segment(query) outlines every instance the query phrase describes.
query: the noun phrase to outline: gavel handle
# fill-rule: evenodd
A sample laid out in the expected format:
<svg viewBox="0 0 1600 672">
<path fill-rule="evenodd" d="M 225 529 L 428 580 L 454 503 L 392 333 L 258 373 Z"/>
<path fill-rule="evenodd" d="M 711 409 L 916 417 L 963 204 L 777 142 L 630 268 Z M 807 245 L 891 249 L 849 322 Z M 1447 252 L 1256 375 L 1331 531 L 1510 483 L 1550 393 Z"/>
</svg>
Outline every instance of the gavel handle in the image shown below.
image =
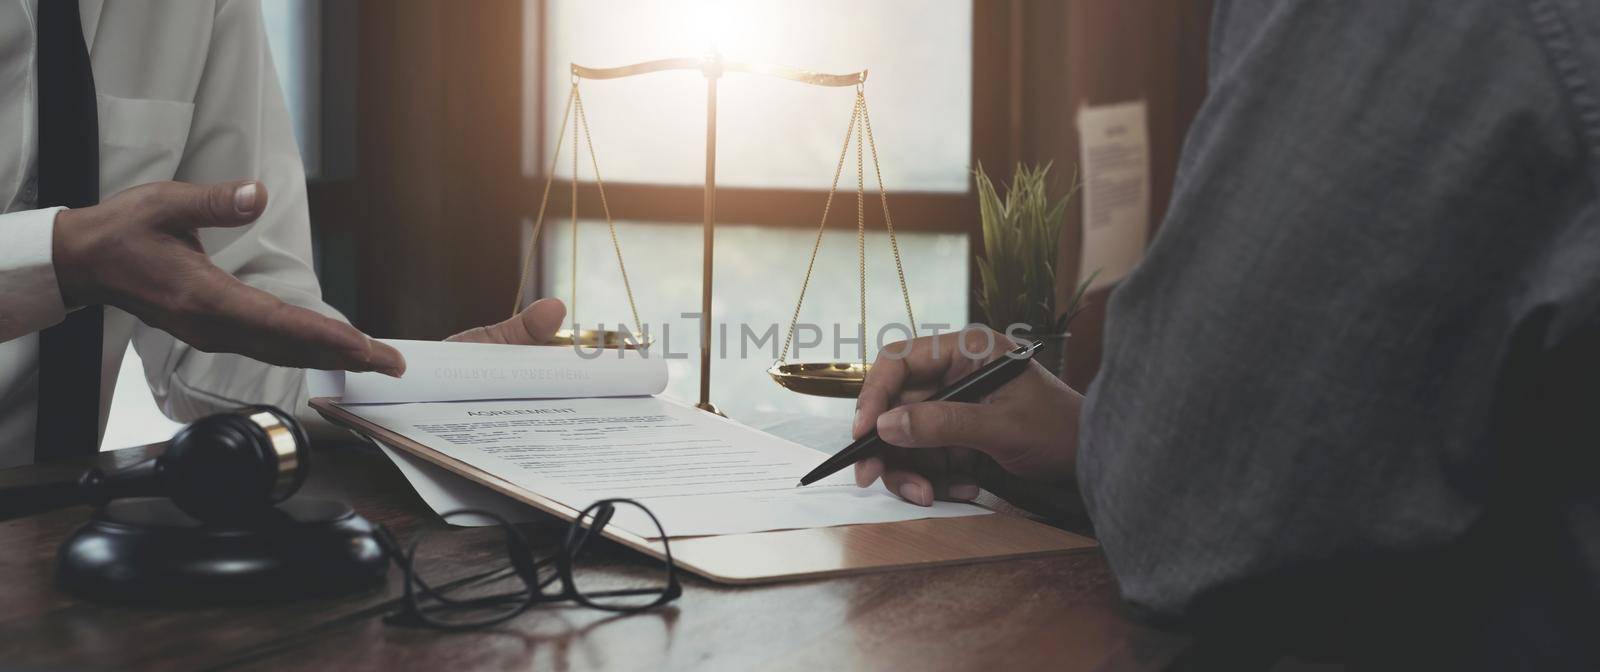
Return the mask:
<svg viewBox="0 0 1600 672">
<path fill-rule="evenodd" d="M 157 457 L 108 473 L 92 468 L 84 472 L 78 480 L 0 488 L 0 520 L 23 517 L 77 505 L 101 505 L 111 500 L 124 497 L 163 496 L 163 468 L 161 458 Z"/>
<path fill-rule="evenodd" d="M 75 481 L 37 484 L 9 487 L 0 489 L 0 520 L 6 520 L 25 517 L 61 508 L 88 503 L 84 489 Z"/>
</svg>

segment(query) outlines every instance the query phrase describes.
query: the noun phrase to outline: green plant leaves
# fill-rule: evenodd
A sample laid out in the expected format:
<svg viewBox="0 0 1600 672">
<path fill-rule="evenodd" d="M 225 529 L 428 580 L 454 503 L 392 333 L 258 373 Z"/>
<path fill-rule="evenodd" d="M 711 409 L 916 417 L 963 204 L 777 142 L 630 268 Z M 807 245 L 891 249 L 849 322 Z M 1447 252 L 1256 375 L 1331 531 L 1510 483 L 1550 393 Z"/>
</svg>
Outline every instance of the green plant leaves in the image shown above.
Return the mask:
<svg viewBox="0 0 1600 672">
<path fill-rule="evenodd" d="M 978 259 L 980 282 L 976 299 L 991 327 L 999 329 L 1018 323 L 1029 325 L 1035 334 L 1062 333 L 1070 320 L 1082 309 L 1081 302 L 1092 276 L 1079 286 L 1066 311 L 1057 317 L 1055 307 L 1055 264 L 1066 208 L 1079 188 L 1076 171 L 1066 195 L 1052 202 L 1048 194 L 1050 165 L 1030 167 L 1019 164 L 1003 198 L 980 164 L 974 172 L 984 239 L 984 256 Z"/>
</svg>

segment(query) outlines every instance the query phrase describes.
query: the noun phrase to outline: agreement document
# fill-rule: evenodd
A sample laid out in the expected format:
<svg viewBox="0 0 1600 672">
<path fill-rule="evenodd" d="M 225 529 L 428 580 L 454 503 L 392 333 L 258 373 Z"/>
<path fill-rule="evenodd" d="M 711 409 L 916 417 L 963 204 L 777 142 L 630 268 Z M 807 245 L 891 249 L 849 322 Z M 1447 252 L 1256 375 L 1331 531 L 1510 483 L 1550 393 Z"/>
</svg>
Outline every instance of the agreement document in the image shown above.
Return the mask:
<svg viewBox="0 0 1600 672">
<path fill-rule="evenodd" d="M 603 498 L 630 498 L 645 504 L 657 515 L 668 537 L 699 536 L 987 514 L 983 507 L 942 501 L 929 508 L 910 504 L 879 486 L 860 490 L 847 471 L 801 489 L 796 487 L 799 478 L 826 457 L 824 453 L 652 394 L 665 382 L 661 362 L 642 355 L 610 352 L 592 360 L 581 360 L 571 348 L 529 348 L 525 346 L 433 347 L 404 343 L 409 372 L 421 372 L 420 380 L 364 378 L 346 382 L 341 407 L 365 420 L 514 485 L 579 510 Z M 661 537 L 648 519 L 620 512 L 613 524 L 643 538 Z M 514 394 L 547 397 L 575 388 L 558 381 L 583 379 L 582 391 L 592 397 L 504 399 Z M 379 403 L 439 396 L 452 400 Z M 407 478 L 426 478 L 425 470 L 410 469 Z M 463 384 L 464 377 L 488 382 L 482 386 Z M 474 394 L 501 398 L 461 400 Z"/>
</svg>

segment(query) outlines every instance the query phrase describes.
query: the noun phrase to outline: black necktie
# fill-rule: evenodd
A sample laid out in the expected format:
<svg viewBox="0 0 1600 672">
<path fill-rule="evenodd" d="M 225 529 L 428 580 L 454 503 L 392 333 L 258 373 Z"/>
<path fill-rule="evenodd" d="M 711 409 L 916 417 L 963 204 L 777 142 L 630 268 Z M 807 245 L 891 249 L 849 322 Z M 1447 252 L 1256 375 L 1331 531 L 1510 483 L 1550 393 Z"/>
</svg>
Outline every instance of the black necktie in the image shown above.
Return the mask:
<svg viewBox="0 0 1600 672">
<path fill-rule="evenodd" d="M 41 0 L 38 4 L 37 45 L 37 102 L 38 118 L 37 179 L 38 207 L 64 206 L 74 208 L 95 205 L 98 201 L 98 126 L 95 89 L 89 54 L 83 36 L 77 0 Z M 63 322 L 41 332 L 39 343 L 38 403 L 35 448 L 36 461 L 98 452 L 100 379 L 103 315 L 101 306 L 88 306 L 70 313 Z"/>
</svg>

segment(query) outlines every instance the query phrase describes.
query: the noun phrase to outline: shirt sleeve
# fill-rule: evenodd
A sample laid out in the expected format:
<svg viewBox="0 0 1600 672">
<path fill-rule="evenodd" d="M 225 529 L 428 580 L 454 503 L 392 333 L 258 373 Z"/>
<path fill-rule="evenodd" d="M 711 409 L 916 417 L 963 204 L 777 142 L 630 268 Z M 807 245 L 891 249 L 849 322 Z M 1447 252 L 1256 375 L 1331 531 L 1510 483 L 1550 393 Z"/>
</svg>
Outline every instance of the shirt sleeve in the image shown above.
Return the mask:
<svg viewBox="0 0 1600 672">
<path fill-rule="evenodd" d="M 0 291 L 0 343 L 53 326 L 65 318 L 65 306 L 58 286 L 52 259 L 53 230 L 56 213 L 64 208 L 57 207 L 0 214 Z"/>
<path fill-rule="evenodd" d="M 1495 583 L 1478 573 L 1496 554 L 1464 551 L 1491 522 L 1513 461 L 1535 453 L 1502 443 L 1508 362 L 1525 346 L 1555 351 L 1594 324 L 1600 292 L 1600 240 L 1593 151 L 1579 120 L 1600 118 L 1572 101 L 1580 82 L 1554 73 L 1562 57 L 1538 32 L 1523 1 L 1337 3 L 1255 0 L 1217 3 L 1209 95 L 1186 140 L 1170 210 L 1143 263 L 1110 299 L 1103 365 L 1088 394 L 1080 436 L 1079 482 L 1100 541 L 1128 601 L 1146 615 L 1199 622 L 1250 615 L 1283 623 L 1321 617 L 1329 633 L 1428 601 L 1444 611 Z M 1573 76 L 1596 72 L 1592 59 Z"/>
<path fill-rule="evenodd" d="M 194 115 L 186 148 L 174 179 L 185 182 L 208 183 L 240 179 L 258 179 L 266 185 L 270 199 L 263 215 L 248 227 L 201 229 L 199 239 L 215 264 L 245 283 L 299 306 L 342 320 L 337 311 L 323 303 L 313 268 L 304 172 L 264 33 L 259 4 L 253 0 L 225 0 L 217 4 L 210 45 L 194 101 Z M 173 419 L 183 421 L 246 404 L 270 404 L 308 417 L 303 370 L 268 365 L 241 355 L 202 352 L 158 329 L 139 324 L 132 339 L 157 404 Z"/>
</svg>

